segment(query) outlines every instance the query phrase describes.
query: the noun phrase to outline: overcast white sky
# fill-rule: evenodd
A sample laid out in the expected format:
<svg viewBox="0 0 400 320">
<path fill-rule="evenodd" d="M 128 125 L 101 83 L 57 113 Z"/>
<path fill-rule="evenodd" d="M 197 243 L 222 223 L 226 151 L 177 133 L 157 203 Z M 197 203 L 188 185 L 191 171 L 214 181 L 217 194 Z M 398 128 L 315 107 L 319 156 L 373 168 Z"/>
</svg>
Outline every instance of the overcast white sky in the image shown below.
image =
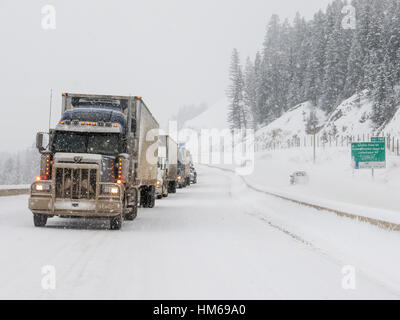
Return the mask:
<svg viewBox="0 0 400 320">
<path fill-rule="evenodd" d="M 228 68 L 232 48 L 238 48 L 243 58 L 254 55 L 261 46 L 269 17 L 274 13 L 292 19 L 297 10 L 309 19 L 319 9 L 325 9 L 330 0 L 145 0 L 138 1 L 62 0 L 35 1 L 0 0 L 0 37 L 1 41 L 0 60 L 0 151 L 9 150 L 13 151 L 32 145 L 36 131 L 47 130 L 50 87 L 54 89 L 53 124 L 59 119 L 60 97 L 62 91 L 73 92 L 131 95 L 142 95 L 159 122 L 164 124 L 181 105 L 205 102 L 211 105 L 223 97 L 227 86 Z M 53 4 L 56 10 L 56 30 L 46 31 L 41 28 L 42 5 Z"/>
</svg>

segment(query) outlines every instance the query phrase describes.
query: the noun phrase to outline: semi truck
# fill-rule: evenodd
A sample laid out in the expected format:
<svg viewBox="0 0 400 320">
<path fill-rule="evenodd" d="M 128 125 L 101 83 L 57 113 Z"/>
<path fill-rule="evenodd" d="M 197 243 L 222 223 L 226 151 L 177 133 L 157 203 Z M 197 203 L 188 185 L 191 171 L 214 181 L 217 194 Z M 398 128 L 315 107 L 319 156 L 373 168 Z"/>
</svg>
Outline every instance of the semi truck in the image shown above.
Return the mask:
<svg viewBox="0 0 400 320">
<path fill-rule="evenodd" d="M 169 194 L 170 193 L 176 193 L 177 186 L 178 166 L 178 146 L 176 142 L 168 135 L 159 135 L 160 147 L 160 152 L 163 156 L 161 159 L 161 165 L 164 169 L 165 174 L 164 179 L 165 186 Z"/>
<path fill-rule="evenodd" d="M 34 226 L 41 227 L 46 225 L 48 218 L 56 216 L 63 217 L 105 218 L 110 220 L 110 228 L 114 230 L 120 229 L 124 220 L 135 220 L 139 206 L 150 208 L 155 206 L 155 190 L 157 178 L 158 138 L 159 124 L 153 116 L 141 97 L 62 93 L 62 117 L 55 128 L 48 133 L 38 132 L 36 139 L 36 144 L 41 156 L 40 174 L 31 186 L 29 209 L 33 212 Z M 48 143 L 46 146 L 43 138 L 48 135 Z"/>
<path fill-rule="evenodd" d="M 190 170 L 191 156 L 189 151 L 185 146 L 181 144 L 179 148 L 178 155 L 178 172 L 177 183 L 179 188 L 184 188 L 188 186 L 190 186 Z"/>
<path fill-rule="evenodd" d="M 169 193 L 176 193 L 176 181 L 178 174 L 178 146 L 176 142 L 168 135 L 160 135 L 158 138 L 159 142 L 158 157 L 158 178 L 156 192 L 158 200 L 163 197 L 167 197 Z"/>
</svg>

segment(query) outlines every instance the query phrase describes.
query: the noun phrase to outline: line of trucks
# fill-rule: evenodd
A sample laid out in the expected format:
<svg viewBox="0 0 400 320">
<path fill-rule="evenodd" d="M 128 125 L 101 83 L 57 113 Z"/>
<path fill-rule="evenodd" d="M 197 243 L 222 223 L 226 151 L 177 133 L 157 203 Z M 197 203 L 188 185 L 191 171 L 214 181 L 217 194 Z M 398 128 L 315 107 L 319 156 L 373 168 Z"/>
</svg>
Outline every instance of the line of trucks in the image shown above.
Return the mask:
<svg viewBox="0 0 400 320">
<path fill-rule="evenodd" d="M 29 202 L 29 208 L 33 214 L 34 226 L 44 228 L 48 219 L 55 216 L 67 218 L 104 218 L 110 220 L 110 229 L 120 230 L 124 220 L 134 220 L 137 216 L 138 208 L 154 208 L 156 199 L 166 197 L 171 193 L 176 193 L 177 188 L 183 188 L 197 182 L 197 176 L 190 153 L 183 145 L 179 145 L 168 135 L 159 135 L 159 125 L 141 97 L 62 93 L 62 116 L 56 127 L 47 133 L 39 132 L 36 137 L 36 145 L 41 155 L 40 174 L 31 186 Z"/>
</svg>

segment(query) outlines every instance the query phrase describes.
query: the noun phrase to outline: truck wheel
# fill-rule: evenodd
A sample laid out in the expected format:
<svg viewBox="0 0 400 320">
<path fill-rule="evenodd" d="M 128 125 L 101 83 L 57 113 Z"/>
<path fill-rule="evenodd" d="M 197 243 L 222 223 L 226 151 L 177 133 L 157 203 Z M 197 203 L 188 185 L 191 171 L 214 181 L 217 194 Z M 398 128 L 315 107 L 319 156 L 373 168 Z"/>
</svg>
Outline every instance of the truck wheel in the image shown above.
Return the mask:
<svg viewBox="0 0 400 320">
<path fill-rule="evenodd" d="M 155 204 L 156 195 L 155 192 L 155 188 L 156 187 L 152 186 L 148 188 L 147 197 L 147 208 L 154 208 Z"/>
<path fill-rule="evenodd" d="M 149 194 L 147 190 L 147 188 L 141 191 L 141 205 L 143 208 L 147 208 L 148 207 L 149 199 L 148 201 L 149 195 Z"/>
<path fill-rule="evenodd" d="M 44 227 L 46 225 L 48 216 L 39 214 L 34 214 L 33 216 L 34 222 L 34 226 L 37 227 Z"/>
<path fill-rule="evenodd" d="M 171 193 L 176 193 L 176 182 L 170 182 L 169 185 L 168 192 Z"/>
<path fill-rule="evenodd" d="M 154 208 L 155 206 L 155 194 L 154 192 L 150 192 L 149 195 L 149 199 L 148 208 Z"/>
<path fill-rule="evenodd" d="M 119 215 L 114 217 L 113 216 L 110 220 L 110 229 L 113 230 L 120 230 L 122 226 L 122 214 Z"/>
<path fill-rule="evenodd" d="M 163 196 L 161 195 L 157 195 L 157 199 L 162 199 Z"/>
<path fill-rule="evenodd" d="M 138 209 L 136 204 L 134 207 L 129 207 L 130 212 L 124 216 L 125 220 L 129 221 L 133 221 L 137 216 L 137 211 Z"/>
</svg>

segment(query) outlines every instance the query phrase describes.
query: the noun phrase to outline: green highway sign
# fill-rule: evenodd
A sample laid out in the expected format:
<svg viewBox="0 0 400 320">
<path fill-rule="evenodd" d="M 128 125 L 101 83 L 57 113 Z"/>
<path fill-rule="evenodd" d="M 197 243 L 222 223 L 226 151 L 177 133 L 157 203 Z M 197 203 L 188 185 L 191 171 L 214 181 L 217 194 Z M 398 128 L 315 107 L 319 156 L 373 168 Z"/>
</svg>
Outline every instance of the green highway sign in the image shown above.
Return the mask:
<svg viewBox="0 0 400 320">
<path fill-rule="evenodd" d="M 351 148 L 351 152 L 353 167 L 356 169 L 373 169 L 386 168 L 386 153 L 385 142 L 383 141 L 381 142 L 366 142 L 352 143 Z"/>
<path fill-rule="evenodd" d="M 386 138 L 384 137 L 371 137 L 371 142 L 386 142 Z"/>
</svg>

